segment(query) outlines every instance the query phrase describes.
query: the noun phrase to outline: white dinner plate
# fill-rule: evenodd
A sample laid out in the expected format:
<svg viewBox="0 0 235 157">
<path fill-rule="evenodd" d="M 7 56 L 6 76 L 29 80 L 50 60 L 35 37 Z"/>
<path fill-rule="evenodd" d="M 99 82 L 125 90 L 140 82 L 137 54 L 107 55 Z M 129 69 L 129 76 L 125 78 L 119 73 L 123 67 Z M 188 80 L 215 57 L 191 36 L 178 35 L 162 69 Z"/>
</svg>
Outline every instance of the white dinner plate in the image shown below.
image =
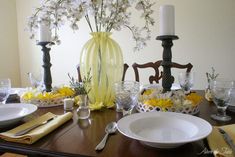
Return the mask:
<svg viewBox="0 0 235 157">
<path fill-rule="evenodd" d="M 193 116 L 185 114 L 170 112 L 146 112 L 144 113 L 138 113 L 127 116 L 123 118 L 118 121 L 118 128 L 119 132 L 128 137 L 134 139 L 138 140 L 143 144 L 158 148 L 174 148 L 182 145 L 188 143 L 202 139 L 206 137 L 210 134 L 212 130 L 212 126 L 206 121 L 200 118 Z"/>
<path fill-rule="evenodd" d="M 26 116 L 31 114 L 37 110 L 37 106 L 32 104 L 17 103 L 13 103 L 11 104 L 1 104 L 0 107 L 0 128 L 6 127 L 7 126 L 12 125 L 16 123 L 22 119 Z"/>
</svg>

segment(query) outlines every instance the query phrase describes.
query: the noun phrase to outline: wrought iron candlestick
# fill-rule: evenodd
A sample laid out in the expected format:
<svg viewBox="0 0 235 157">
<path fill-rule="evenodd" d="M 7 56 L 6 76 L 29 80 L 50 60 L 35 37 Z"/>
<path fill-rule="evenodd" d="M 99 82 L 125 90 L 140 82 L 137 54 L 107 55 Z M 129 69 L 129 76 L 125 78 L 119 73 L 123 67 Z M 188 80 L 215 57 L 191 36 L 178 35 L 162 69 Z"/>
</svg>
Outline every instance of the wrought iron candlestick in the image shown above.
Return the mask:
<svg viewBox="0 0 235 157">
<path fill-rule="evenodd" d="M 55 43 L 51 42 L 38 42 L 37 45 L 39 45 L 43 48 L 41 49 L 43 52 L 43 64 L 42 66 L 44 70 L 43 77 L 43 79 L 45 87 L 45 91 L 47 92 L 51 92 L 52 88 L 52 80 L 51 73 L 50 69 L 52 65 L 50 62 L 50 53 L 49 55 L 50 50 L 52 49 L 47 47 L 48 44 L 52 44 L 52 45 Z"/>
<path fill-rule="evenodd" d="M 162 36 L 157 36 L 156 40 L 160 40 L 162 41 L 163 51 L 163 60 L 161 64 L 163 67 L 163 71 L 162 82 L 163 92 L 171 91 L 171 87 L 174 80 L 173 76 L 171 75 L 172 57 L 171 47 L 173 46 L 173 40 L 177 40 L 178 38 L 178 36 L 172 35 L 164 35 Z"/>
</svg>

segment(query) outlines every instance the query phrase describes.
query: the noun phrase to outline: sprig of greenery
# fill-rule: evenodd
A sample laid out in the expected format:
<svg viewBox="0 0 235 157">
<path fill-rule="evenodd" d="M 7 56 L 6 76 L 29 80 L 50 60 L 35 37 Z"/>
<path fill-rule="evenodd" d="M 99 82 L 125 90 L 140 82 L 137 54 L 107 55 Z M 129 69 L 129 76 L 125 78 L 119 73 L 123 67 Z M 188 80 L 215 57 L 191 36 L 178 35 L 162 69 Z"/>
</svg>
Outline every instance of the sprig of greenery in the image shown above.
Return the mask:
<svg viewBox="0 0 235 157">
<path fill-rule="evenodd" d="M 211 80 L 215 80 L 219 75 L 218 73 L 216 74 L 215 75 L 215 70 L 213 66 L 212 68 L 212 72 L 210 73 L 206 72 L 207 80 L 209 84 Z"/>
<path fill-rule="evenodd" d="M 82 79 L 82 82 L 77 81 L 79 80 L 74 79 L 74 77 L 70 76 L 69 72 L 68 75 L 69 79 L 70 77 L 70 87 L 74 89 L 75 93 L 75 95 L 80 95 L 87 94 L 89 93 L 91 89 L 90 85 L 91 79 L 92 78 L 90 74 L 90 70 L 85 77 L 84 75 L 83 81 Z"/>
</svg>

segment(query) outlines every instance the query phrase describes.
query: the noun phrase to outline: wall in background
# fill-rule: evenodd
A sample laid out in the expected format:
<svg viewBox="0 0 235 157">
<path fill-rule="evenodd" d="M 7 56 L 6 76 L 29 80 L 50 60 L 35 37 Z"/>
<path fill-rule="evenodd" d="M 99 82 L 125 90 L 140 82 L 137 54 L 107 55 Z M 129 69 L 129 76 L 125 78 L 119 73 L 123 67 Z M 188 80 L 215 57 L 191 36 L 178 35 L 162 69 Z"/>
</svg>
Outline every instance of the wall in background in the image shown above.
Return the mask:
<svg viewBox="0 0 235 157">
<path fill-rule="evenodd" d="M 179 37 L 179 40 L 174 41 L 174 45 L 172 49 L 173 61 L 184 64 L 190 62 L 194 65 L 193 70 L 195 73 L 195 89 L 204 89 L 206 85 L 206 72 L 211 70 L 212 65 L 220 75 L 221 77 L 230 78 L 235 80 L 235 74 L 233 69 L 235 66 L 234 57 L 235 59 L 235 30 L 234 32 L 235 24 L 235 0 L 227 0 L 223 1 L 219 0 L 196 0 L 182 0 L 178 1 L 166 0 L 157 0 L 154 9 L 155 11 L 154 16 L 156 23 L 153 29 L 152 40 L 148 42 L 148 46 L 139 52 L 133 52 L 134 41 L 132 41 L 131 34 L 127 29 L 120 32 L 114 32 L 112 36 L 120 45 L 123 51 L 124 61 L 130 65 L 135 62 L 139 63 L 143 63 L 162 59 L 162 51 L 161 42 L 154 39 L 159 35 L 159 6 L 163 4 L 173 4 L 175 7 L 175 19 L 176 33 Z M 52 47 L 51 56 L 53 83 L 55 85 L 64 84 L 68 83 L 67 73 L 77 77 L 76 66 L 79 62 L 80 51 L 85 43 L 90 37 L 88 27 L 85 21 L 80 21 L 79 27 L 80 25 L 79 31 L 73 32 L 67 25 L 62 29 L 59 34 L 62 41 L 61 45 Z M 22 0 L 17 2 L 17 16 L 18 24 L 19 46 L 20 58 L 21 80 L 23 86 L 28 86 L 27 72 L 32 72 L 39 76 L 42 70 L 41 66 L 42 56 L 41 48 L 34 43 L 36 42 L 29 39 L 29 34 L 24 31 L 27 21 L 26 17 L 32 14 L 32 8 L 38 6 L 38 0 Z M 148 84 L 148 78 L 147 77 L 150 71 L 140 72 L 142 77 L 140 79 L 142 84 Z M 128 68 L 126 80 L 134 80 L 134 74 L 132 68 Z M 140 22 L 138 17 L 134 17 L 132 22 L 139 24 Z M 178 71 L 174 69 L 172 73 L 175 77 L 177 83 L 177 75 Z"/>
<path fill-rule="evenodd" d="M 16 7 L 16 1 L 14 0 L 1 0 L 0 3 L 0 32 L 0 78 L 10 78 L 12 83 L 12 86 L 20 86 L 21 81 L 20 80 L 20 73 L 19 60 L 18 43 L 17 28 Z"/>
</svg>

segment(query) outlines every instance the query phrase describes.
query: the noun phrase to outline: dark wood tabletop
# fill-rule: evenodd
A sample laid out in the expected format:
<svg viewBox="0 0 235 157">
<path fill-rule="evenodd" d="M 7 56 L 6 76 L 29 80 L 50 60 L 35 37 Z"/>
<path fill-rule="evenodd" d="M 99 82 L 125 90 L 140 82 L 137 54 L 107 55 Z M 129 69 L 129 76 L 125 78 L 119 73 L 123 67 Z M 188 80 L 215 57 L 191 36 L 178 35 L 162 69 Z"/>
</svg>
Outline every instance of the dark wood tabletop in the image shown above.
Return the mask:
<svg viewBox="0 0 235 157">
<path fill-rule="evenodd" d="M 83 156 L 118 157 L 144 157 L 142 156 L 151 157 L 151 156 L 158 157 L 177 157 L 175 156 L 184 157 L 196 157 L 198 153 L 202 151 L 206 146 L 206 140 L 200 140 L 196 142 L 186 144 L 177 148 L 171 149 L 158 149 L 143 145 L 139 141 L 131 139 L 125 136 L 118 132 L 114 135 L 110 136 L 105 148 L 101 151 L 95 151 L 95 147 L 101 140 L 105 134 L 104 130 L 106 125 L 110 122 L 119 120 L 122 116 L 113 109 L 105 109 L 101 111 L 92 111 L 89 120 L 78 120 L 75 107 L 73 111 L 73 118 L 69 121 L 51 133 L 41 139 L 35 143 L 31 145 L 21 144 L 0 140 L 0 152 L 10 152 L 28 155 L 45 156 L 77 156 L 75 157 Z M 198 116 L 206 120 L 213 125 L 223 125 L 235 123 L 235 113 L 228 111 L 227 112 L 228 115 L 232 116 L 232 120 L 228 122 L 217 122 L 211 119 L 210 116 L 212 113 L 216 112 L 216 108 L 214 104 L 207 101 L 204 98 L 203 101 L 200 105 L 200 111 Z M 63 114 L 64 112 L 62 105 L 57 107 L 45 108 L 38 109 L 33 115 L 33 117 L 37 117 L 46 113 L 51 112 L 55 114 Z M 200 94 L 204 96 L 204 91 L 196 91 Z M 0 132 L 4 131 L 11 128 L 1 129 Z M 25 122 L 29 120 L 29 118 L 25 118 Z"/>
</svg>

